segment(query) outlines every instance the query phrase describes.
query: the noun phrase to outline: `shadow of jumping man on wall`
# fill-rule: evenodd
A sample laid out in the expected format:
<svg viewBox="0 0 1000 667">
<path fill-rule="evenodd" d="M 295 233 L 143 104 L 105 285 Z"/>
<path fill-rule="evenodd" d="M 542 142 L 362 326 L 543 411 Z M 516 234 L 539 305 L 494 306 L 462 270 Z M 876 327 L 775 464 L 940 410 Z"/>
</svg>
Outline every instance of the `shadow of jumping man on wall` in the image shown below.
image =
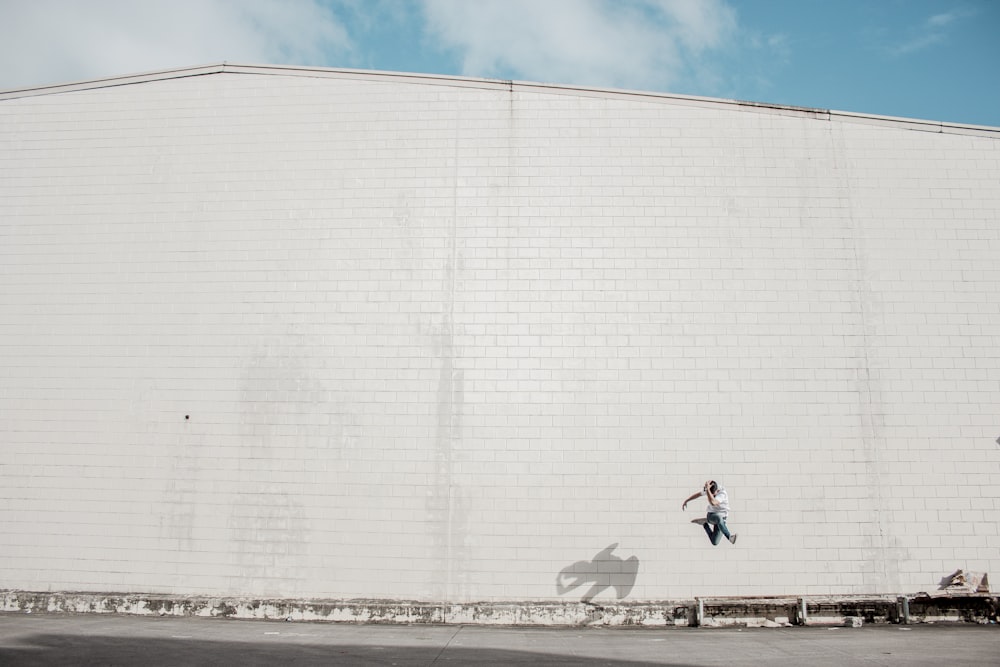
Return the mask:
<svg viewBox="0 0 1000 667">
<path fill-rule="evenodd" d="M 623 599 L 628 596 L 634 586 L 638 571 L 639 561 L 634 555 L 625 560 L 611 553 L 618 547 L 618 543 L 614 543 L 598 553 L 591 561 L 579 561 L 568 566 L 559 572 L 556 579 L 558 595 L 563 595 L 585 584 L 591 584 L 590 588 L 581 599 L 582 602 L 588 602 L 609 588 L 614 588 L 618 600 Z"/>
</svg>

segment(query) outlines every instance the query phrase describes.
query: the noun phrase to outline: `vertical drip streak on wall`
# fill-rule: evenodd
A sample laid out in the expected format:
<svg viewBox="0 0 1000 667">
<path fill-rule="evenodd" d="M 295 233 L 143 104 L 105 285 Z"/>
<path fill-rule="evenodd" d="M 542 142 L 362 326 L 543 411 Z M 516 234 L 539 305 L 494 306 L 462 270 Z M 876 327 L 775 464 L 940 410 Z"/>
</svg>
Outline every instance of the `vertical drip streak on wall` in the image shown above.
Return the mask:
<svg viewBox="0 0 1000 667">
<path fill-rule="evenodd" d="M 449 256 L 446 273 L 448 284 L 444 334 L 447 339 L 446 345 L 448 350 L 445 379 L 448 390 L 446 435 L 447 491 L 447 579 L 446 591 L 448 600 L 454 600 L 455 572 L 454 532 L 455 528 L 454 449 L 456 434 L 456 404 L 455 333 L 455 311 L 458 247 L 457 241 L 458 227 L 458 213 L 460 116 L 455 117 L 455 134 L 453 150 L 454 160 L 453 169 L 451 225 L 449 236 Z"/>
<path fill-rule="evenodd" d="M 870 329 L 873 323 L 872 302 L 872 290 L 869 284 L 869 264 L 866 256 L 864 220 L 860 220 L 855 210 L 849 166 L 842 163 L 847 154 L 842 128 L 834 123 L 830 123 L 831 148 L 838 185 L 843 189 L 847 218 L 846 222 L 850 237 L 854 276 L 857 283 L 856 302 L 858 310 L 861 346 L 861 354 L 857 388 L 861 425 L 861 443 L 865 456 L 866 486 L 872 494 L 874 521 L 874 530 L 871 536 L 871 550 L 878 553 L 878 557 L 872 559 L 878 568 L 874 582 L 863 576 L 864 586 L 870 590 L 858 592 L 888 592 L 889 578 L 886 560 L 888 553 L 880 469 L 881 465 L 879 454 L 881 436 L 874 402 L 880 400 L 873 396 L 873 391 L 872 344 Z"/>
<path fill-rule="evenodd" d="M 457 292 L 459 161 L 460 122 L 456 115 L 454 130 L 452 157 L 452 180 L 450 225 L 448 230 L 443 291 L 442 320 L 440 331 L 440 369 L 437 396 L 436 474 L 433 487 L 432 510 L 439 533 L 436 557 L 444 570 L 443 587 L 440 582 L 435 586 L 438 599 L 453 600 L 455 592 L 455 524 L 454 447 L 456 438 L 458 411 L 457 402 L 460 379 L 455 367 L 455 304 Z"/>
</svg>

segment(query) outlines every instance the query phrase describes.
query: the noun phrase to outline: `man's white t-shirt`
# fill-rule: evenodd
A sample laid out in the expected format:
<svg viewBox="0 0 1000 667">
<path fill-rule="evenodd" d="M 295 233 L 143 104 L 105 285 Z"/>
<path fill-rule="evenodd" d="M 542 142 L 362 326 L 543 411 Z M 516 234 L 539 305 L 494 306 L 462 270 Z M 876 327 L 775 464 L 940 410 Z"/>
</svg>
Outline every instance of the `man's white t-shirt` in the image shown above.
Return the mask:
<svg viewBox="0 0 1000 667">
<path fill-rule="evenodd" d="M 717 506 L 713 506 L 710 502 L 708 506 L 708 512 L 722 515 L 724 517 L 728 517 L 729 506 L 728 495 L 726 491 L 723 487 L 719 487 L 714 495 L 716 500 L 720 504 Z"/>
</svg>

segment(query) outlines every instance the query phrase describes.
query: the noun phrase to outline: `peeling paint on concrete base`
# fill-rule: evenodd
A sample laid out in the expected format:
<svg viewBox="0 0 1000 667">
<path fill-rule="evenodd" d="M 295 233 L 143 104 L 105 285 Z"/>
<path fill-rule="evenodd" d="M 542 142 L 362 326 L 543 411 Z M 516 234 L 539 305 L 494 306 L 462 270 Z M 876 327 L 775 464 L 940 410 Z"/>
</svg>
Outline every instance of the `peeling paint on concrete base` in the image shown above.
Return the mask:
<svg viewBox="0 0 1000 667">
<path fill-rule="evenodd" d="M 466 624 L 523 626 L 640 625 L 650 626 L 687 625 L 687 609 L 678 610 L 672 603 L 659 603 L 599 606 L 581 603 L 537 602 L 513 603 L 469 603 L 465 604 L 370 600 L 320 601 L 201 598 L 136 594 L 48 593 L 3 590 L 1 612 L 126 614 L 140 615 L 216 617 L 248 619 L 356 623 L 418 624 Z"/>
<path fill-rule="evenodd" d="M 683 626 L 724 627 L 728 626 L 783 627 L 795 624 L 860 626 L 864 623 L 906 622 L 898 612 L 900 597 L 810 598 L 706 598 L 699 601 L 666 601 L 599 605 L 590 603 L 527 602 L 434 603 L 411 601 L 366 600 L 283 600 L 185 597 L 148 594 L 53 593 L 0 590 L 0 611 L 11 613 L 83 613 L 207 617 L 314 622 L 389 624 L 454 624 L 524 626 L 628 626 L 651 627 Z M 912 598 L 909 603 L 911 620 L 938 620 L 946 617 L 955 621 L 996 622 L 1000 603 L 995 595 L 974 595 L 948 598 Z M 810 612 L 805 624 L 796 611 L 805 599 Z"/>
</svg>

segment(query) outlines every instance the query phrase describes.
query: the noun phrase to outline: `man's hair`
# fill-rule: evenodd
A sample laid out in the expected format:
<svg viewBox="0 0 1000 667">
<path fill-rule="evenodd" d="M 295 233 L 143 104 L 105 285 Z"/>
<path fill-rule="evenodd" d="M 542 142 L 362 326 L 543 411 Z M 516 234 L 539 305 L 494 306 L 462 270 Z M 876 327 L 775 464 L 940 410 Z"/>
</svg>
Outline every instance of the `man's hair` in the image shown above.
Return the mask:
<svg viewBox="0 0 1000 667">
<path fill-rule="evenodd" d="M 718 485 L 715 481 L 711 481 L 709 484 L 710 491 L 714 494 L 716 493 L 718 489 Z"/>
</svg>

